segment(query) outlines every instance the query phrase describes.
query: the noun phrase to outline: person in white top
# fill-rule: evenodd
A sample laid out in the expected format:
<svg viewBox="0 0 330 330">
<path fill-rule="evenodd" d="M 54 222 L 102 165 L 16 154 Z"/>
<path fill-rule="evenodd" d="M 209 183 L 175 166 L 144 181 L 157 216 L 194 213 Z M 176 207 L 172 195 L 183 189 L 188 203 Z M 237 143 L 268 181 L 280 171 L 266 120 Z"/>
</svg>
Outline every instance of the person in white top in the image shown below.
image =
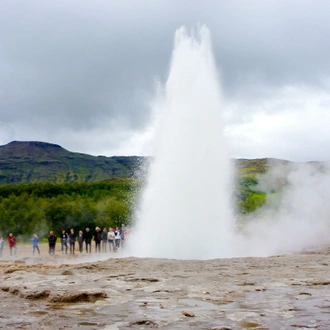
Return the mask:
<svg viewBox="0 0 330 330">
<path fill-rule="evenodd" d="M 114 252 L 115 250 L 115 235 L 114 231 L 110 226 L 107 237 L 108 239 L 109 248 L 109 252 Z"/>
<path fill-rule="evenodd" d="M 0 257 L 2 257 L 4 245 L 4 241 L 3 237 L 0 237 Z"/>
</svg>

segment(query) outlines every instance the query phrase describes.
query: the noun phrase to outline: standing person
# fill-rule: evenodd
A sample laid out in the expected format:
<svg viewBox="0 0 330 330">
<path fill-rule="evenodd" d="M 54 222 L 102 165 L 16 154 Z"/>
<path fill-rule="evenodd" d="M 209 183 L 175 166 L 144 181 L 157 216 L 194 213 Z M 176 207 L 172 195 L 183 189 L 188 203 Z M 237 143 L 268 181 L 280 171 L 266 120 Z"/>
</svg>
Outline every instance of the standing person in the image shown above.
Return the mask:
<svg viewBox="0 0 330 330">
<path fill-rule="evenodd" d="M 106 252 L 107 248 L 106 249 L 107 245 L 107 239 L 108 233 L 106 228 L 105 226 L 101 234 L 102 248 L 102 252 Z"/>
<path fill-rule="evenodd" d="M 76 238 L 76 234 L 74 233 L 74 229 L 71 229 L 70 232 L 69 236 L 70 240 L 70 254 L 75 254 L 75 248 Z"/>
<path fill-rule="evenodd" d="M 35 250 L 37 250 L 39 255 L 40 255 L 40 252 L 38 244 L 39 242 L 38 236 L 35 234 L 34 234 L 31 240 L 32 240 L 33 251 L 33 255 L 35 254 Z"/>
<path fill-rule="evenodd" d="M 108 236 L 109 252 L 111 252 L 111 249 L 113 253 L 115 250 L 115 237 L 114 230 L 110 227 L 109 229 Z"/>
<path fill-rule="evenodd" d="M 120 229 L 121 243 L 121 247 L 124 247 L 125 243 L 126 235 L 126 228 L 125 224 L 122 224 L 121 228 Z"/>
<path fill-rule="evenodd" d="M 114 234 L 115 232 L 115 243 L 116 249 L 117 251 L 120 247 L 121 238 L 120 233 L 119 227 L 116 227 Z"/>
<path fill-rule="evenodd" d="M 64 247 L 65 249 L 65 254 L 67 254 L 68 249 L 67 240 L 67 236 L 68 236 L 65 230 L 63 229 L 61 232 L 60 238 L 61 242 L 61 250 L 63 255 L 64 253 Z"/>
<path fill-rule="evenodd" d="M 2 257 L 3 253 L 4 244 L 4 240 L 3 237 L 0 237 L 0 257 Z"/>
<path fill-rule="evenodd" d="M 55 254 L 55 249 L 57 238 L 57 236 L 53 233 L 55 232 L 51 231 L 50 232 L 48 236 L 49 250 L 49 254 Z"/>
<path fill-rule="evenodd" d="M 78 240 L 79 248 L 79 252 L 82 253 L 83 251 L 83 243 L 84 239 L 83 232 L 80 230 L 78 234 Z"/>
<path fill-rule="evenodd" d="M 91 253 L 91 245 L 92 237 L 92 233 L 89 228 L 86 228 L 84 235 L 84 237 L 86 248 L 86 253 Z"/>
<path fill-rule="evenodd" d="M 94 235 L 95 247 L 95 252 L 100 252 L 101 235 L 101 231 L 99 227 L 97 227 L 96 226 Z"/>
<path fill-rule="evenodd" d="M 16 238 L 11 232 L 8 237 L 8 241 L 10 250 L 10 256 L 12 256 L 12 252 L 13 248 L 15 250 L 14 255 L 18 254 L 17 253 L 16 240 Z"/>
</svg>

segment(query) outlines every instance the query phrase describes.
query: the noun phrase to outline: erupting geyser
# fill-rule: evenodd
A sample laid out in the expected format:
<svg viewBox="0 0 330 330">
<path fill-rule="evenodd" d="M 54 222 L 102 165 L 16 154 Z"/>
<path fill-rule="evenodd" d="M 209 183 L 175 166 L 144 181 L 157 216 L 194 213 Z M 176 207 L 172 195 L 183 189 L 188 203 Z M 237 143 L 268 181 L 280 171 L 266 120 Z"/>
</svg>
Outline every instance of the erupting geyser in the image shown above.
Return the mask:
<svg viewBox="0 0 330 330">
<path fill-rule="evenodd" d="M 184 27 L 175 32 L 175 40 L 169 74 L 163 93 L 155 102 L 158 115 L 154 147 L 153 160 L 150 166 L 147 182 L 141 198 L 141 203 L 136 213 L 135 225 L 130 242 L 130 254 L 141 257 L 154 257 L 184 259 L 205 259 L 232 256 L 231 245 L 232 236 L 231 187 L 231 166 L 224 139 L 222 114 L 223 106 L 220 86 L 210 40 L 209 30 L 205 27 L 199 27 L 196 34 L 189 35 Z"/>
</svg>

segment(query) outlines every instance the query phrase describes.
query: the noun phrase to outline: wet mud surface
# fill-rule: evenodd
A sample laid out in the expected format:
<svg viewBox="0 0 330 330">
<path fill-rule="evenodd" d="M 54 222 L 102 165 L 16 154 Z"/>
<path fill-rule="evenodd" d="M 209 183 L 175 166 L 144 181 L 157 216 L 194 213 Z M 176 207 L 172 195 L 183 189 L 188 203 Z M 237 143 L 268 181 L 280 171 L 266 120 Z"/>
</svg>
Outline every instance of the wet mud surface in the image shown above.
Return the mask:
<svg viewBox="0 0 330 330">
<path fill-rule="evenodd" d="M 324 248 L 304 253 L 263 258 L 242 258 L 218 259 L 202 261 L 137 258 L 119 258 L 116 254 L 102 257 L 107 260 L 91 261 L 85 256 L 54 256 L 28 257 L 0 260 L 0 329 L 147 329 L 151 328 L 176 329 L 330 329 L 330 248 Z"/>
</svg>

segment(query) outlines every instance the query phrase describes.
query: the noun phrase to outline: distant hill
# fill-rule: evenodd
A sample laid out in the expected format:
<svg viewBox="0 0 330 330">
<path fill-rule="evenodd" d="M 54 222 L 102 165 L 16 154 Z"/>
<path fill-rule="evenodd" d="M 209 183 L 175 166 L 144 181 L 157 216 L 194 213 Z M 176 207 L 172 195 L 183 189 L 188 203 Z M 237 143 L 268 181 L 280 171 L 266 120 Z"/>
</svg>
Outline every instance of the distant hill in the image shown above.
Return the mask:
<svg viewBox="0 0 330 330">
<path fill-rule="evenodd" d="M 14 141 L 0 147 L 0 185 L 7 184 L 21 183 L 44 182 L 62 183 L 67 182 L 95 182 L 115 178 L 128 178 L 137 177 L 141 170 L 145 171 L 149 160 L 147 157 L 129 156 L 125 157 L 121 156 L 108 157 L 104 156 L 93 156 L 81 153 L 71 152 L 56 144 L 35 141 L 25 142 Z M 287 165 L 293 162 L 270 158 L 261 158 L 259 159 L 234 159 L 233 162 L 238 177 L 262 174 L 268 171 L 270 167 L 277 165 Z M 321 164 L 321 162 L 315 162 L 315 164 Z"/>
<path fill-rule="evenodd" d="M 46 181 L 55 183 L 66 182 L 95 182 L 112 178 L 123 178 L 134 177 L 140 169 L 145 158 L 136 156 L 124 157 L 116 157 L 94 156 L 81 153 L 71 152 L 55 144 L 40 142 L 25 142 L 13 141 L 6 145 L 0 147 L 0 185 L 4 184 L 38 182 L 44 182 Z"/>
<path fill-rule="evenodd" d="M 272 167 L 280 165 L 287 165 L 291 163 L 290 161 L 272 158 L 262 158 L 258 159 L 236 159 L 232 161 L 234 161 L 234 165 L 236 169 L 236 173 L 241 176 L 248 175 L 253 175 L 262 174 L 266 172 Z"/>
</svg>

